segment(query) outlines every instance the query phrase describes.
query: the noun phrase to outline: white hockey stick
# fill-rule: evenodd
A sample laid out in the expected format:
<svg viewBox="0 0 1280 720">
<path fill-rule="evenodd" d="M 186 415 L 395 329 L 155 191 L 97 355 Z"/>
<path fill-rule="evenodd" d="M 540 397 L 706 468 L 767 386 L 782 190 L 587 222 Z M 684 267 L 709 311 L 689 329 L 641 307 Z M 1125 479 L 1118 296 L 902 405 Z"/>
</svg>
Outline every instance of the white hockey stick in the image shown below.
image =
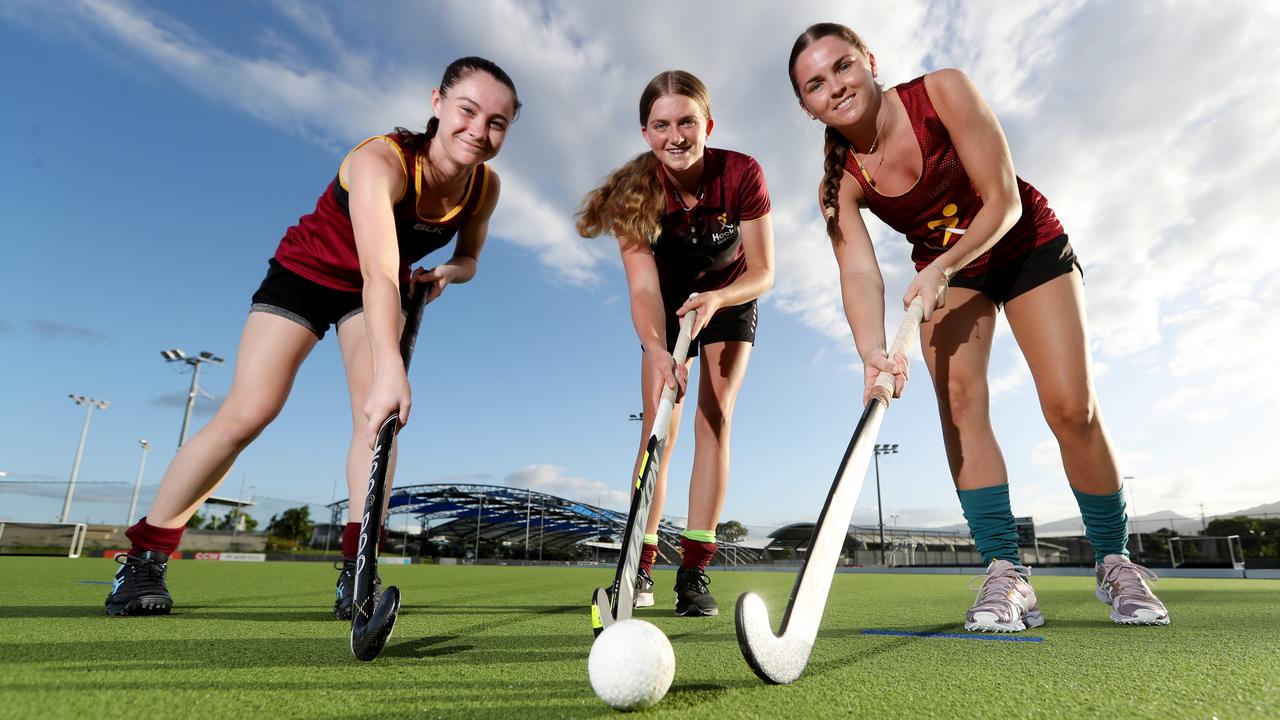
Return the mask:
<svg viewBox="0 0 1280 720">
<path fill-rule="evenodd" d="M 676 388 L 665 387 L 660 399 L 640 470 L 634 481 L 631 505 L 613 588 L 599 588 L 593 592 L 591 609 L 593 631 L 597 636 L 608 626 L 631 617 L 636 577 L 638 572 L 644 536 L 657 477 L 677 396 Z M 686 361 L 697 311 L 691 311 L 681 318 L 680 331 L 673 352 L 674 364 L 683 365 Z"/>
<path fill-rule="evenodd" d="M 801 568 L 778 633 L 774 634 L 767 609 L 762 598 L 751 592 L 739 597 L 736 609 L 736 628 L 740 649 L 748 664 L 759 677 L 768 683 L 787 684 L 797 679 L 806 667 L 816 639 L 837 563 L 846 538 L 854 507 L 871 459 L 876 438 L 886 409 L 893 395 L 893 375 L 882 372 L 878 377 L 862 416 L 849 444 L 809 542 L 809 552 Z M 923 299 L 917 298 L 911 304 L 889 351 L 889 357 L 905 355 L 907 347 L 915 342 L 923 312 Z"/>
</svg>

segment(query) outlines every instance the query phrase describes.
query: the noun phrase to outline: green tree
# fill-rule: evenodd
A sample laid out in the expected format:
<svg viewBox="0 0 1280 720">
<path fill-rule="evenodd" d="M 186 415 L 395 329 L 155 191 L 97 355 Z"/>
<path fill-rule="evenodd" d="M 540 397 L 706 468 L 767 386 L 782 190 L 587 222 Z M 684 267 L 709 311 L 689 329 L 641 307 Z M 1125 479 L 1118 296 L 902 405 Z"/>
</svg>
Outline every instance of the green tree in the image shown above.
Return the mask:
<svg viewBox="0 0 1280 720">
<path fill-rule="evenodd" d="M 1223 536 L 1238 535 L 1242 537 L 1256 534 L 1258 521 L 1247 516 L 1236 516 L 1227 518 L 1216 518 L 1207 524 L 1201 535 L 1210 536 Z"/>
<path fill-rule="evenodd" d="M 194 513 L 188 520 L 185 527 L 198 529 L 206 522 L 206 518 L 198 513 Z"/>
<path fill-rule="evenodd" d="M 220 530 L 226 531 L 235 529 L 239 518 L 243 515 L 244 521 L 244 532 L 251 532 L 255 530 L 258 524 L 257 520 L 238 508 L 234 508 L 223 517 L 209 516 L 205 529 Z"/>
<path fill-rule="evenodd" d="M 267 528 L 267 535 L 299 543 L 305 543 L 309 540 L 314 530 L 315 523 L 311 521 L 308 507 L 304 506 L 289 509 L 278 515 L 273 515 L 269 521 Z"/>
<path fill-rule="evenodd" d="M 718 524 L 716 528 L 716 534 L 718 539 L 723 542 L 731 544 L 736 543 L 747 537 L 748 531 L 746 527 L 741 523 L 735 520 L 730 520 Z"/>
</svg>

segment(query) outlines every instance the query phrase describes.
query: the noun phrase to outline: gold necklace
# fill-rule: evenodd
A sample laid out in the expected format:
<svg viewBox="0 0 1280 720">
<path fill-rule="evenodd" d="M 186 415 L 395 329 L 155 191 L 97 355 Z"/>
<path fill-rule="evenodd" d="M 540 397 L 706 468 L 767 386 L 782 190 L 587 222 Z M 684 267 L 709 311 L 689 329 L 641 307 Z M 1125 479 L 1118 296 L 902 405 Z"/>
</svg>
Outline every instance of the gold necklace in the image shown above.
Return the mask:
<svg viewBox="0 0 1280 720">
<path fill-rule="evenodd" d="M 855 147 L 854 149 L 853 156 L 863 177 L 872 188 L 877 188 L 873 173 L 869 173 L 865 166 L 859 157 Z M 875 152 L 877 145 L 883 131 L 887 126 L 887 114 L 882 123 L 878 125 L 876 135 L 868 150 L 865 154 L 869 155 Z M 883 151 L 876 169 L 875 174 L 877 176 L 884 163 L 888 151 Z"/>
</svg>

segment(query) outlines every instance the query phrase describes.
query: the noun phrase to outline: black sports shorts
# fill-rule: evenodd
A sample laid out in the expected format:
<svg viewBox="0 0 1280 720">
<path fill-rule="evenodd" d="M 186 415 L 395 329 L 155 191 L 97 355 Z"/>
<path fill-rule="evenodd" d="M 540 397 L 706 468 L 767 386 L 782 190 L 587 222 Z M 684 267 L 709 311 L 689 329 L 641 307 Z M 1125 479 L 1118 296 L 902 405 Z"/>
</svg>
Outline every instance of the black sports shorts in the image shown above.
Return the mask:
<svg viewBox="0 0 1280 720">
<path fill-rule="evenodd" d="M 272 258 L 269 262 L 269 271 L 252 298 L 251 312 L 266 312 L 290 319 L 313 332 L 321 340 L 330 325 L 337 326 L 363 311 L 362 293 L 337 290 L 318 284 L 287 269 Z M 407 312 L 409 305 L 407 286 L 401 286 L 401 298 L 402 312 Z"/>
<path fill-rule="evenodd" d="M 752 300 L 740 305 L 722 308 L 717 312 L 690 345 L 688 358 L 698 357 L 700 346 L 720 342 L 743 341 L 754 345 L 758 318 L 757 300 Z M 674 312 L 679 306 L 668 308 L 666 333 L 668 351 L 673 351 L 679 334 L 679 319 Z"/>
<path fill-rule="evenodd" d="M 1002 305 L 1022 294 L 1049 281 L 1078 269 L 1083 277 L 1083 271 L 1069 242 L 1067 234 L 1063 234 L 1036 248 L 1022 258 L 974 277 L 958 274 L 951 279 L 949 286 L 973 289 L 985 294 L 998 305 Z"/>
</svg>

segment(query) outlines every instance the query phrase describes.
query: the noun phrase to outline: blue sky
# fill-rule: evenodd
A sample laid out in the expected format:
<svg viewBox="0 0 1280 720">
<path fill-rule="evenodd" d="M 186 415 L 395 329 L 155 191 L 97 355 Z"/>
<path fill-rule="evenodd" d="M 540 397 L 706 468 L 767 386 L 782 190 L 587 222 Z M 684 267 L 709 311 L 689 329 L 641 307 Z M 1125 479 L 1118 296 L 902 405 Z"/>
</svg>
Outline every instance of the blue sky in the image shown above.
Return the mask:
<svg viewBox="0 0 1280 720">
<path fill-rule="evenodd" d="M 759 340 L 737 409 L 731 487 L 724 515 L 759 527 L 814 518 L 860 410 L 860 369 L 839 306 L 834 267 L 812 198 L 820 175 L 820 131 L 798 112 L 784 73 L 794 35 L 814 20 L 846 21 L 865 35 L 889 84 L 948 65 L 966 69 L 1002 119 L 1019 174 L 1042 190 L 1059 213 L 1083 262 L 1100 400 L 1138 511 L 1225 512 L 1280 499 L 1268 446 L 1280 421 L 1280 391 L 1270 365 L 1280 329 L 1265 311 L 1280 299 L 1280 259 L 1265 246 L 1271 224 L 1258 199 L 1276 198 L 1280 81 L 1264 72 L 1280 52 L 1265 32 L 1279 20 L 1277 8 L 1257 4 L 969 3 L 786 3 L 744 11 L 739 3 L 702 3 L 679 20 L 629 4 L 450 2 L 395 5 L 396 13 L 366 13 L 342 4 L 265 0 L 227 5 L 86 0 L 66 3 L 9 2 L 0 8 L 1 132 L 7 171 L 0 176 L 0 364 L 0 469 L 25 486 L 0 485 L 0 518 L 48 521 L 57 517 L 84 415 L 69 392 L 111 401 L 92 421 L 72 519 L 122 523 L 143 437 L 152 442 L 144 485 L 154 487 L 176 446 L 188 378 L 162 362 L 159 350 L 213 351 L 230 362 L 202 373 L 203 386 L 217 399 L 226 393 L 248 302 L 284 229 L 313 207 L 346 149 L 368 135 L 426 122 L 430 89 L 453 57 L 481 53 L 506 67 L 526 105 L 495 165 L 505 190 L 475 281 L 451 288 L 428 312 L 413 370 L 414 416 L 402 439 L 399 484 L 461 481 L 523 486 L 620 508 L 637 438 L 639 354 L 613 240 L 575 238 L 570 218 L 582 194 L 607 171 L 644 148 L 634 116 L 637 95 L 651 75 L 674 66 L 694 71 L 710 86 L 717 125 L 710 144 L 745 151 L 761 160 L 773 196 L 778 282 L 762 303 Z M 343 464 L 349 421 L 340 359 L 331 333 L 305 364 L 284 414 L 242 456 L 219 495 L 251 485 L 262 517 L 302 502 L 325 504 Z M 1024 364 L 1003 323 L 992 361 L 993 418 L 1010 470 L 1015 511 L 1047 522 L 1076 512 Z M 917 350 L 909 394 L 891 408 L 879 438 L 902 449 L 882 462 L 886 522 L 935 526 L 960 521 L 939 436 L 935 406 Z M 905 241 L 872 222 L 891 300 L 890 326 L 909 275 Z M 676 450 L 668 515 L 683 516 L 692 438 L 685 435 Z M 864 489 L 856 520 L 874 518 L 874 494 Z M 201 398 L 195 422 L 204 423 L 214 403 Z"/>
</svg>

